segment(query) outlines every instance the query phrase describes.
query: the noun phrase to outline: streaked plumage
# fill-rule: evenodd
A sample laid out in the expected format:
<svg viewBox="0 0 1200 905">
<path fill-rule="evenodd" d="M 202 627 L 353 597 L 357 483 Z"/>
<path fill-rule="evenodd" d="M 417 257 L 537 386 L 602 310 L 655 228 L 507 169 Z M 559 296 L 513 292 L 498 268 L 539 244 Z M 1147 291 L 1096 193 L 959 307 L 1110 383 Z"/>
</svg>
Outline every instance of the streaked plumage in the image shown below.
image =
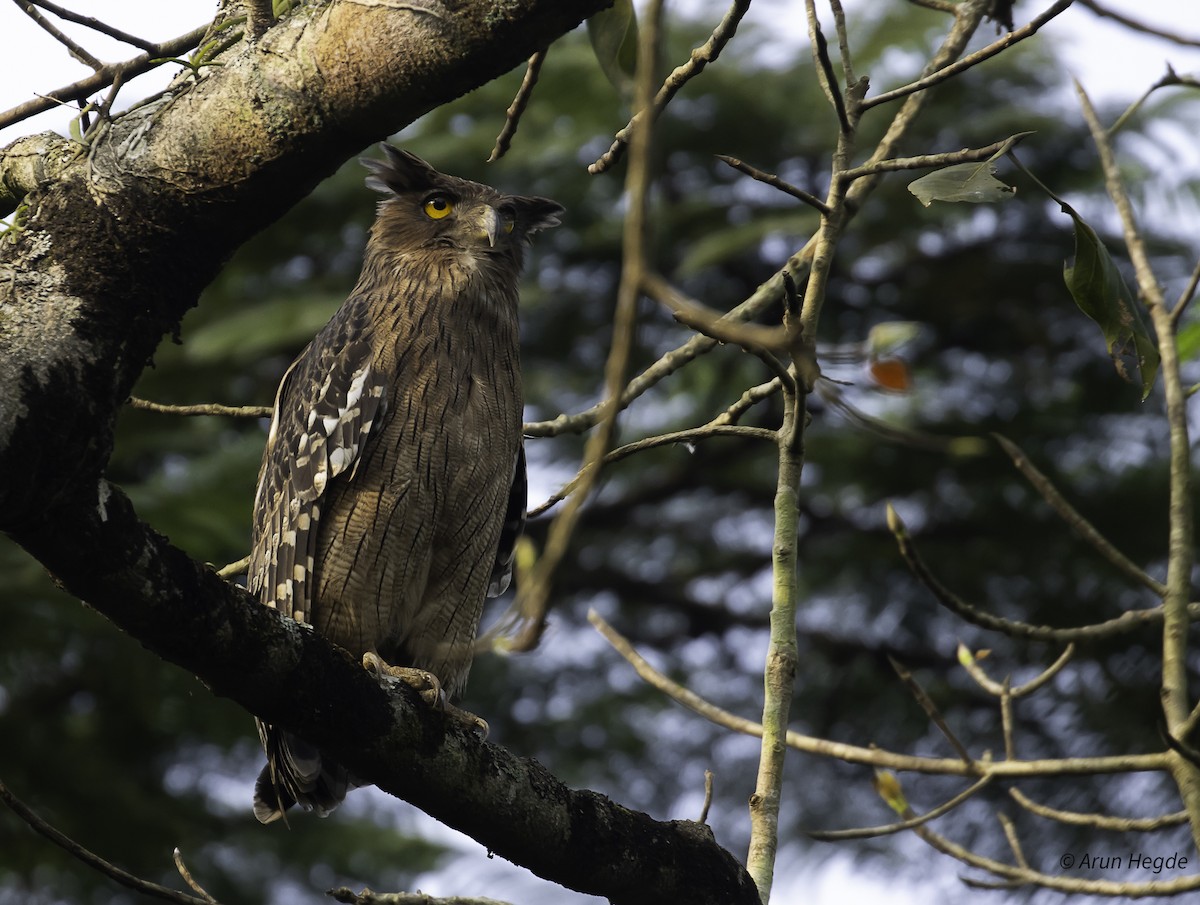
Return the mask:
<svg viewBox="0 0 1200 905">
<path fill-rule="evenodd" d="M 492 188 L 439 173 L 413 155 L 384 144 L 387 161 L 367 160 L 369 186 L 385 193 L 367 246 L 362 273 L 350 297 L 286 372 L 279 389 L 256 494 L 249 585 L 262 601 L 323 633 L 357 657 L 374 653 L 389 664 L 433 672 L 452 701 L 464 687 L 485 595 L 501 594 L 511 578 L 513 548 L 524 523 L 526 478 L 521 432 L 521 386 L 518 355 L 518 278 L 530 234 L 557 224 L 562 208 L 549 199 L 505 195 Z M 324 814 L 340 803 L 353 779 L 309 744 L 260 722 L 259 729 L 268 762 L 256 786 L 255 813 L 262 822 L 274 821 L 293 801 Z"/>
</svg>

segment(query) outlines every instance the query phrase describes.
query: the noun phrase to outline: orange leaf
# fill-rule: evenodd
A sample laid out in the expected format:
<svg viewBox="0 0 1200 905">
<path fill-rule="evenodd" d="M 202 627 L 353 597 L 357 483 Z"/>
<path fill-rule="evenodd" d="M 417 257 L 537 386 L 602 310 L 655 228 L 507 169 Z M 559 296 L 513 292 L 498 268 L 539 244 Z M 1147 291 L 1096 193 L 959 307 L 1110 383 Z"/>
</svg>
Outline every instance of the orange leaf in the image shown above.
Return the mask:
<svg viewBox="0 0 1200 905">
<path fill-rule="evenodd" d="M 893 392 L 902 393 L 909 391 L 911 384 L 911 377 L 909 369 L 906 363 L 899 359 L 882 359 L 869 362 L 868 371 L 871 377 L 880 388 Z"/>
</svg>

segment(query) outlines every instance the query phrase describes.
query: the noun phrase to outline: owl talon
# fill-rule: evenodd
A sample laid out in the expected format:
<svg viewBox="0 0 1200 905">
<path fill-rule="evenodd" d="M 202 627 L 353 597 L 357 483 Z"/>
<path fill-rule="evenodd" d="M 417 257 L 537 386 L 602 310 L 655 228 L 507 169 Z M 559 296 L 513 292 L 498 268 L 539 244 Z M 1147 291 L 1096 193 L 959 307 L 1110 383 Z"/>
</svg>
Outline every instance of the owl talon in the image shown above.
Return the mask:
<svg viewBox="0 0 1200 905">
<path fill-rule="evenodd" d="M 373 652 L 363 654 L 362 665 L 383 684 L 393 681 L 400 681 L 414 689 L 425 702 L 483 739 L 487 738 L 489 731 L 488 723 L 480 717 L 449 703 L 437 677 L 429 671 L 410 667 L 402 667 L 389 665 Z"/>
<path fill-rule="evenodd" d="M 440 710 L 446 705 L 446 697 L 442 689 L 440 681 L 430 671 L 409 667 L 392 666 L 371 651 L 363 655 L 363 666 L 383 684 L 390 679 L 402 682 L 415 690 L 426 703 Z"/>
</svg>

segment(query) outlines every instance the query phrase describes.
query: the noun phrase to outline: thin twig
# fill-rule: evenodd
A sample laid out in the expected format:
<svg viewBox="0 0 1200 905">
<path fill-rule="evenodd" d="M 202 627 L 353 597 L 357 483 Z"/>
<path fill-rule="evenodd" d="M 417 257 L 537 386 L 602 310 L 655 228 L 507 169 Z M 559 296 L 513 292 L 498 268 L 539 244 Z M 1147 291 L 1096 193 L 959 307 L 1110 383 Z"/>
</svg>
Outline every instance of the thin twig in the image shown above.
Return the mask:
<svg viewBox="0 0 1200 905">
<path fill-rule="evenodd" d="M 525 75 L 512 102 L 506 111 L 505 123 L 497 137 L 492 151 L 486 162 L 493 163 L 500 159 L 508 150 L 517 131 L 520 120 L 531 99 L 533 90 L 537 83 L 547 54 L 547 50 L 539 50 L 528 59 Z"/>
<path fill-rule="evenodd" d="M 109 877 L 116 882 L 128 888 L 145 895 L 185 905 L 207 905 L 211 902 L 142 879 L 101 858 L 48 824 L 12 793 L 4 783 L 0 780 L 0 798 L 15 814 L 35 831 L 89 867 Z"/>
<path fill-rule="evenodd" d="M 893 834 L 914 828 L 943 815 L 953 810 L 990 784 L 995 776 L 985 775 L 967 788 L 944 803 L 920 815 L 894 823 L 880 826 L 826 831 L 804 830 L 806 836 L 818 841 L 840 841 L 854 839 L 874 838 Z"/>
<path fill-rule="evenodd" d="M 660 382 L 696 359 L 717 347 L 718 342 L 706 336 L 693 336 L 691 339 L 665 354 L 630 381 L 621 393 L 618 407 L 621 411 Z M 596 425 L 605 409 L 605 403 L 601 402 L 585 410 L 571 414 L 562 414 L 551 420 L 526 423 L 523 428 L 527 437 L 551 437 L 566 433 L 582 433 Z M 747 320 L 763 313 L 777 303 L 782 294 L 783 283 L 781 274 L 777 272 L 744 301 L 735 307 L 725 316 L 726 320 Z M 808 267 L 805 258 L 806 250 L 800 250 L 788 263 L 799 269 Z"/>
<path fill-rule="evenodd" d="M 1157 336 L 1169 434 L 1169 500 L 1168 561 L 1163 604 L 1162 674 L 1160 694 L 1168 737 L 1181 740 L 1192 706 L 1188 685 L 1188 637 L 1191 578 L 1195 560 L 1191 450 L 1185 393 L 1181 377 L 1179 355 L 1170 313 L 1154 273 L 1107 134 L 1081 85 L 1075 85 L 1083 116 L 1100 157 L 1107 191 L 1121 219 L 1124 240 L 1134 269 L 1141 300 L 1148 310 Z M 1173 773 L 1190 816 L 1193 839 L 1200 845 L 1200 769 L 1180 757 Z"/>
<path fill-rule="evenodd" d="M 1005 836 L 1018 866 L 1025 869 L 1031 869 L 1025 856 L 1014 825 L 1010 819 L 1003 812 L 998 812 L 996 816 L 1000 823 Z"/>
<path fill-rule="evenodd" d="M 1166 586 L 1149 575 L 1118 550 L 1080 513 L 1065 499 L 1053 484 L 1029 459 L 1021 448 L 998 432 L 991 435 L 1010 458 L 1017 469 L 1043 498 L 1063 521 L 1075 531 L 1102 556 L 1129 578 L 1152 591 L 1160 598 L 1166 593 Z"/>
<path fill-rule="evenodd" d="M 1200 38 L 1189 37 L 1154 26 L 1129 17 L 1103 6 L 1095 0 L 1079 0 L 1080 4 L 1100 17 L 1109 18 L 1129 29 L 1163 39 L 1183 46 L 1200 47 Z"/>
<path fill-rule="evenodd" d="M 940 167 L 963 163 L 989 160 L 1005 153 L 1033 132 L 1021 132 L 1002 140 L 983 147 L 903 158 L 898 158 L 879 160 L 846 170 L 839 174 L 839 178 L 848 182 L 868 176 L 889 172 Z"/>
<path fill-rule="evenodd" d="M 687 297 L 659 274 L 649 271 L 642 274 L 641 289 L 646 295 L 669 308 L 678 321 L 719 342 L 736 344 L 752 350 L 786 351 L 789 344 L 789 337 L 785 328 L 735 321 L 728 318 L 728 312 L 721 312 Z"/>
<path fill-rule="evenodd" d="M 823 201 L 816 196 L 783 180 L 778 176 L 758 169 L 737 158 L 721 154 L 715 155 L 718 160 L 758 181 L 771 186 L 811 206 L 823 215 L 827 215 L 829 210 Z"/>
<path fill-rule="evenodd" d="M 829 0 L 830 9 L 834 17 L 836 34 L 838 38 L 839 52 L 843 73 L 844 84 L 848 87 L 856 82 L 849 42 L 849 38 L 844 9 L 840 0 Z"/>
<path fill-rule="evenodd" d="M 806 13 L 812 53 L 819 81 L 823 90 L 834 109 L 843 135 L 849 134 L 853 131 L 850 119 L 848 115 L 840 84 L 834 71 L 832 61 L 829 55 L 827 43 L 817 18 L 814 0 L 806 0 Z"/>
<path fill-rule="evenodd" d="M 975 760 L 950 728 L 934 702 L 907 668 L 889 654 L 887 659 L 894 670 L 926 714 L 943 735 L 965 763 L 973 764 Z"/>
<path fill-rule="evenodd" d="M 217 573 L 220 577 L 228 579 L 246 573 L 250 560 L 250 556 L 246 556 L 217 570 Z"/>
<path fill-rule="evenodd" d="M 712 771 L 706 769 L 704 774 L 705 784 L 705 792 L 703 804 L 698 821 L 701 825 L 706 825 L 713 797 L 714 785 L 714 775 Z"/>
<path fill-rule="evenodd" d="M 957 11 L 957 4 L 948 0 L 907 0 L 914 5 L 940 12 L 948 13 L 954 15 Z"/>
<path fill-rule="evenodd" d="M 1200 261 L 1198 261 L 1185 288 L 1181 293 L 1175 305 L 1172 310 L 1170 319 L 1173 329 L 1177 330 L 1182 317 L 1188 306 L 1195 296 L 1200 285 Z"/>
<path fill-rule="evenodd" d="M 728 407 L 724 412 L 709 422 L 709 426 L 731 425 L 736 424 L 743 414 L 758 402 L 777 394 L 783 388 L 784 384 L 780 377 L 775 377 L 770 381 L 747 389 L 737 402 Z"/>
<path fill-rule="evenodd" d="M 1000 53 L 1015 44 L 1033 35 L 1043 26 L 1071 6 L 1074 0 L 1059 0 L 1053 6 L 1024 26 L 1008 33 L 991 44 L 909 84 L 864 100 L 862 106 L 864 110 L 926 89 L 942 82 Z"/>
<path fill-rule="evenodd" d="M 221 416 L 263 418 L 272 416 L 274 410 L 269 406 L 229 406 L 212 403 L 189 405 L 173 405 L 157 403 L 137 397 L 129 397 L 128 404 L 133 408 L 159 413 L 186 416 Z"/>
<path fill-rule="evenodd" d="M 364 887 L 358 894 L 346 887 L 338 887 L 326 891 L 328 895 L 336 901 L 350 905 L 509 905 L 509 903 L 490 898 L 453 896 L 449 897 L 435 897 L 419 892 L 378 893 Z"/>
<path fill-rule="evenodd" d="M 118 76 L 128 79 L 162 65 L 169 58 L 176 57 L 195 47 L 207 32 L 207 25 L 169 41 L 154 45 L 145 53 L 121 63 L 105 65 L 91 76 L 45 94 L 38 95 L 36 99 L 23 103 L 0 114 L 0 130 L 58 105 L 72 103 L 87 98 L 91 93 L 110 87 Z"/>
<path fill-rule="evenodd" d="M 1008 695 L 1014 698 L 1025 697 L 1041 688 L 1064 668 L 1074 654 L 1074 644 L 1068 644 L 1063 653 L 1046 669 L 1032 680 L 1015 688 L 1011 687 L 1008 677 L 1001 683 L 990 678 L 979 664 L 978 660 L 961 641 L 957 648 L 957 657 L 959 662 L 982 690 L 994 696 Z"/>
<path fill-rule="evenodd" d="M 1085 826 L 1101 830 L 1117 832 L 1147 832 L 1186 824 L 1188 819 L 1187 812 L 1183 811 L 1151 818 L 1121 818 L 1103 814 L 1074 812 L 1052 808 L 1033 801 L 1015 787 L 1008 790 L 1011 797 L 1024 808 L 1034 814 L 1069 825 Z"/>
<path fill-rule="evenodd" d="M 969 604 L 943 586 L 932 574 L 918 552 L 902 521 L 889 504 L 888 509 L 888 525 L 897 541 L 902 556 L 913 573 L 943 606 L 970 623 L 1014 637 L 1034 640 L 1066 643 L 1112 637 L 1144 627 L 1157 625 L 1164 620 L 1164 608 L 1160 606 L 1148 609 L 1128 611 L 1110 620 L 1079 627 L 1062 628 L 1027 623 L 995 616 Z M 1200 621 L 1200 601 L 1188 604 L 1188 615 L 1191 621 Z"/>
<path fill-rule="evenodd" d="M 1094 775 L 1167 770 L 1169 763 L 1168 753 L 1141 754 L 1100 757 L 1035 760 L 977 761 L 970 765 L 957 758 L 935 758 L 897 753 L 876 747 L 863 747 L 804 735 L 789 730 L 786 737 L 787 746 L 801 752 L 840 760 L 849 763 L 901 771 L 929 774 L 978 777 L 988 775 L 1006 779 L 1074 775 Z M 619 633 L 594 610 L 589 610 L 588 620 L 647 684 L 716 725 L 750 736 L 762 737 L 761 724 L 732 713 L 708 701 L 663 674 L 647 662 L 626 638 Z"/>
<path fill-rule="evenodd" d="M 734 0 L 725 15 L 704 44 L 693 49 L 687 62 L 674 69 L 666 79 L 648 107 L 636 106 L 638 111 L 624 128 L 617 133 L 611 146 L 603 155 L 588 167 L 588 172 L 594 175 L 605 171 L 618 161 L 628 148 L 631 137 L 636 130 L 644 127 L 646 118 L 653 121 L 686 83 L 701 73 L 708 64 L 716 61 L 724 48 L 733 37 L 742 18 L 749 9 L 750 0 Z"/>
<path fill-rule="evenodd" d="M 181 851 L 177 846 L 173 853 L 173 858 L 178 872 L 187 885 L 194 891 L 201 896 L 203 900 L 211 905 L 217 905 L 217 901 L 195 881 L 183 860 Z"/>
<path fill-rule="evenodd" d="M 618 285 L 612 344 L 605 366 L 604 378 L 605 392 L 598 428 L 586 441 L 578 485 L 566 505 L 550 526 L 545 546 L 526 583 L 518 592 L 516 607 L 523 612 L 544 613 L 548 606 L 553 575 L 566 553 L 584 504 L 595 487 L 614 436 L 637 324 L 637 305 L 644 273 L 648 270 L 646 234 L 651 176 L 651 142 L 653 131 L 652 112 L 644 127 L 633 136 L 626 178 L 628 209 L 623 231 L 621 276 Z M 651 0 L 639 32 L 638 65 L 635 82 L 635 101 L 642 110 L 649 106 L 660 39 L 662 0 Z"/>
<path fill-rule="evenodd" d="M 154 43 L 123 31 L 95 18 L 81 14 L 46 0 L 29 0 L 32 4 L 45 10 L 66 21 L 70 21 L 106 35 L 122 42 L 153 53 L 157 49 Z"/>
<path fill-rule="evenodd" d="M 746 438 L 776 442 L 777 432 L 768 429 L 736 425 L 711 424 L 657 435 L 623 445 L 605 454 L 602 461 L 604 465 L 612 464 L 634 454 L 663 446 L 681 444 L 693 444 L 701 440 L 721 436 Z M 542 503 L 528 510 L 528 517 L 533 518 L 541 515 L 558 503 L 576 492 L 592 469 L 594 463 L 588 459 L 568 483 Z"/>
<path fill-rule="evenodd" d="M 37 11 L 32 3 L 27 0 L 15 0 L 16 4 L 38 25 L 66 48 L 72 57 L 97 72 L 104 68 L 104 64 L 79 44 L 65 34 Z"/>
<path fill-rule="evenodd" d="M 1001 713 L 1002 732 L 1005 746 L 1005 755 L 1007 759 L 1012 760 L 1016 759 L 1016 750 L 1014 728 L 1013 705 L 1010 683 L 1010 677 L 1005 678 L 999 700 Z"/>
<path fill-rule="evenodd" d="M 913 830 L 919 837 L 933 848 L 968 865 L 1004 878 L 1069 893 L 1083 893 L 1119 897 L 1170 896 L 1200 888 L 1200 876 L 1190 876 L 1174 880 L 1138 883 L 1065 877 L 1047 874 L 1022 867 L 1008 864 L 976 854 L 923 826 Z"/>
</svg>

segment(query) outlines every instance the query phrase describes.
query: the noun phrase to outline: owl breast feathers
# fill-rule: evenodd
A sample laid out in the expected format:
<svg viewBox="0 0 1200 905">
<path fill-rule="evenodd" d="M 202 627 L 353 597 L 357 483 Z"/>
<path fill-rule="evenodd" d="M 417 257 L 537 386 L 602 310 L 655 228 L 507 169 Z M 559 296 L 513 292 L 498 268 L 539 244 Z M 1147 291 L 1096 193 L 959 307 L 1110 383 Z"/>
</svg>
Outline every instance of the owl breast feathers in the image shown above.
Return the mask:
<svg viewBox="0 0 1200 905">
<path fill-rule="evenodd" d="M 504 592 L 510 580 L 514 547 L 525 520 L 526 486 L 518 339 L 518 280 L 530 235 L 557 224 L 562 206 L 545 198 L 506 195 L 490 187 L 439 173 L 415 155 L 384 144 L 385 160 L 365 159 L 368 186 L 384 193 L 368 242 L 361 276 L 349 297 L 285 373 L 278 391 L 255 498 L 248 586 L 263 602 L 312 627 L 357 657 L 372 655 L 391 665 L 429 671 L 453 701 L 466 683 L 484 598 Z M 258 727 L 268 761 L 256 785 L 255 814 L 263 823 L 277 819 L 294 802 L 327 814 L 355 783 L 345 770 L 301 739 L 260 722 Z"/>
</svg>

